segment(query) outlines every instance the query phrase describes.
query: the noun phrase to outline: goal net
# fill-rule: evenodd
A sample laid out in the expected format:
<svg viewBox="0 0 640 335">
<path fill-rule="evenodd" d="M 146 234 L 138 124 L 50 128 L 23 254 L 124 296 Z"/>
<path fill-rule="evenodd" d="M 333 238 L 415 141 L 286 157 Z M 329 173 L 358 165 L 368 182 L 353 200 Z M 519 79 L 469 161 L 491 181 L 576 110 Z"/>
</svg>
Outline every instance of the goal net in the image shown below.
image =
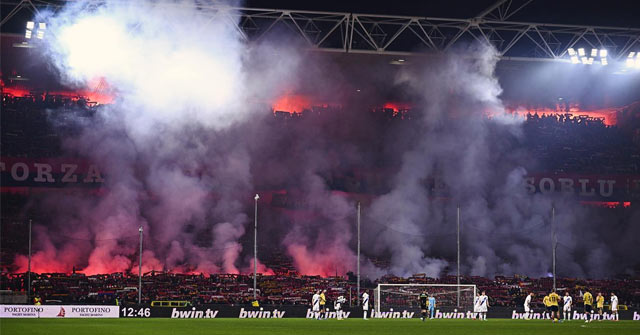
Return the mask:
<svg viewBox="0 0 640 335">
<path fill-rule="evenodd" d="M 420 308 L 418 299 L 420 294 L 425 291 L 436 299 L 436 308 L 442 310 L 453 310 L 453 309 L 473 311 L 474 299 L 476 295 L 476 285 L 438 284 L 378 284 L 374 293 L 375 305 L 377 311 L 387 311 L 392 308 L 395 310 L 417 310 Z"/>
</svg>

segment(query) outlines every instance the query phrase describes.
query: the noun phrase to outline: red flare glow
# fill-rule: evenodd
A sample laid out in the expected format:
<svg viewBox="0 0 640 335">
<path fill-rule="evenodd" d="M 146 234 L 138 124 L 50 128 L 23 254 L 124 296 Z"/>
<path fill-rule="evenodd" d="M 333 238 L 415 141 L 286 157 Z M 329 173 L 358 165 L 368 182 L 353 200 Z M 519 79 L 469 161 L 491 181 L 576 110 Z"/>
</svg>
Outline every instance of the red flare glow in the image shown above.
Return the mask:
<svg viewBox="0 0 640 335">
<path fill-rule="evenodd" d="M 330 106 L 340 106 L 340 104 L 331 102 L 324 101 L 308 95 L 296 94 L 285 94 L 280 97 L 271 105 L 274 112 L 278 111 L 280 112 L 297 113 L 301 113 L 305 110 L 309 110 L 316 106 L 326 108 Z M 395 102 L 387 102 L 377 108 L 389 109 L 393 110 L 394 115 L 403 110 L 409 110 L 413 107 L 411 104 L 404 102 L 393 101 Z"/>
<path fill-rule="evenodd" d="M 394 112 L 394 114 L 402 110 L 409 110 L 413 108 L 412 104 L 401 102 L 387 102 L 381 106 L 385 109 L 392 109 Z"/>
<path fill-rule="evenodd" d="M 23 97 L 29 95 L 30 93 L 28 89 L 19 87 L 2 87 L 2 93 L 5 94 L 9 94 L 16 97 Z"/>
<path fill-rule="evenodd" d="M 578 104 L 570 104 L 567 108 L 567 104 L 559 104 L 554 108 L 543 107 L 539 108 L 521 108 L 515 107 L 507 108 L 508 113 L 524 117 L 528 114 L 549 115 L 563 115 L 570 114 L 575 118 L 585 117 L 593 119 L 601 119 L 606 126 L 613 126 L 617 124 L 617 113 L 625 107 L 615 107 L 591 110 L 583 109 Z M 274 111 L 282 111 L 290 113 L 300 113 L 305 110 L 309 110 L 314 106 L 320 106 L 327 107 L 331 105 L 340 105 L 331 103 L 323 102 L 311 96 L 298 94 L 285 94 L 278 98 L 271 106 Z M 404 110 L 411 110 L 414 106 L 408 102 L 388 101 L 377 108 L 392 110 L 394 117 Z M 492 112 L 485 112 L 489 118 L 492 116 Z"/>
<path fill-rule="evenodd" d="M 291 113 L 300 113 L 306 109 L 310 109 L 312 105 L 312 101 L 311 97 L 302 95 L 284 95 L 279 98 L 273 103 L 272 108 L 275 111 L 283 111 Z"/>
<path fill-rule="evenodd" d="M 336 275 L 344 276 L 349 269 L 345 264 L 351 264 L 356 261 L 351 252 L 344 250 L 339 246 L 333 246 L 329 245 L 321 251 L 311 249 L 302 244 L 292 244 L 287 247 L 288 253 L 292 256 L 295 267 L 298 272 L 303 275 L 328 277 Z"/>
<path fill-rule="evenodd" d="M 631 202 L 622 202 L 608 201 L 610 202 L 604 201 L 582 201 L 581 204 L 586 205 L 598 207 L 609 208 L 615 208 L 619 207 L 628 208 L 631 206 Z"/>
<path fill-rule="evenodd" d="M 273 275 L 275 274 L 273 270 L 269 268 L 258 260 L 257 263 L 257 272 L 258 274 L 267 275 Z M 241 273 L 246 274 L 253 274 L 254 264 L 253 258 L 251 258 L 249 263 L 250 263 L 248 267 L 243 269 L 242 269 Z"/>
<path fill-rule="evenodd" d="M 90 102 L 94 102 L 100 104 L 109 104 L 113 102 L 114 96 L 110 87 L 106 81 L 102 78 L 96 78 L 90 81 L 89 81 L 86 88 L 73 91 L 64 90 L 54 91 L 46 91 L 41 94 L 45 95 L 60 96 L 69 98 L 75 101 L 82 97 L 86 99 Z M 9 94 L 15 97 L 25 97 L 33 95 L 29 88 L 15 85 L 13 86 L 2 86 L 2 94 Z"/>
<path fill-rule="evenodd" d="M 75 99 L 79 97 L 84 97 L 90 102 L 95 102 L 101 104 L 109 104 L 113 102 L 114 98 L 113 96 L 108 94 L 86 90 L 80 90 L 75 92 L 67 91 L 61 91 L 49 92 L 50 95 L 59 95 Z"/>
<path fill-rule="evenodd" d="M 613 126 L 617 124 L 617 113 L 624 108 L 622 107 L 615 107 L 592 110 L 581 109 L 578 105 L 572 105 L 568 108 L 563 105 L 558 105 L 555 109 L 549 108 L 507 108 L 508 112 L 519 116 L 526 117 L 527 114 L 550 115 L 558 115 L 556 116 L 570 114 L 574 117 L 581 117 L 583 116 L 594 119 L 602 119 L 603 123 L 608 126 Z"/>
<path fill-rule="evenodd" d="M 305 110 L 310 110 L 314 107 L 320 107 L 327 108 L 331 106 L 340 106 L 340 104 L 331 102 L 324 101 L 308 95 L 294 94 L 284 94 L 272 103 L 272 110 L 276 112 L 301 113 Z"/>
</svg>

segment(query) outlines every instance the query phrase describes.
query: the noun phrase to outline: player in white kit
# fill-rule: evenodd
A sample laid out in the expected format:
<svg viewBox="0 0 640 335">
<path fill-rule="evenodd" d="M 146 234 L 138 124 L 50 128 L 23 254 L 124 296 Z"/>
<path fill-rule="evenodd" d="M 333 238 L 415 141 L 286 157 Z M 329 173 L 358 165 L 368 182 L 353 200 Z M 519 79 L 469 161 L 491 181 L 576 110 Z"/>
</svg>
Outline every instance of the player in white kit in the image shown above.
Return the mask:
<svg viewBox="0 0 640 335">
<path fill-rule="evenodd" d="M 344 304 L 346 301 L 347 300 L 343 297 L 345 296 L 340 296 L 335 300 L 334 304 L 334 308 L 336 312 L 336 316 L 338 320 L 343 320 L 342 317 L 343 313 L 341 309 L 343 303 Z"/>
<path fill-rule="evenodd" d="M 314 313 L 315 318 L 319 320 L 320 318 L 320 290 L 319 290 L 313 295 L 312 300 L 312 310 Z"/>
<path fill-rule="evenodd" d="M 567 290 L 563 298 L 563 319 L 568 321 L 571 320 L 572 302 L 572 298 Z"/>
<path fill-rule="evenodd" d="M 489 305 L 488 296 L 486 296 L 485 291 L 482 291 L 482 294 L 479 296 L 478 301 L 478 311 L 480 316 L 480 320 L 486 321 L 487 319 L 486 315 L 488 310 Z"/>
<path fill-rule="evenodd" d="M 479 295 L 474 297 L 474 305 L 473 309 L 474 315 L 474 320 L 477 316 L 480 321 L 479 309 L 479 301 L 480 297 Z"/>
<path fill-rule="evenodd" d="M 612 321 L 617 321 L 619 320 L 618 313 L 618 298 L 613 291 L 611 294 L 611 299 L 610 297 L 612 315 L 614 316 L 614 320 Z"/>
<path fill-rule="evenodd" d="M 532 316 L 531 302 L 534 295 L 534 294 L 532 291 L 526 298 L 524 302 L 525 319 L 529 320 L 533 317 Z"/>
<path fill-rule="evenodd" d="M 363 318 L 364 320 L 368 320 L 367 317 L 367 313 L 369 309 L 369 294 L 365 291 L 362 295 L 362 302 L 363 314 Z"/>
</svg>

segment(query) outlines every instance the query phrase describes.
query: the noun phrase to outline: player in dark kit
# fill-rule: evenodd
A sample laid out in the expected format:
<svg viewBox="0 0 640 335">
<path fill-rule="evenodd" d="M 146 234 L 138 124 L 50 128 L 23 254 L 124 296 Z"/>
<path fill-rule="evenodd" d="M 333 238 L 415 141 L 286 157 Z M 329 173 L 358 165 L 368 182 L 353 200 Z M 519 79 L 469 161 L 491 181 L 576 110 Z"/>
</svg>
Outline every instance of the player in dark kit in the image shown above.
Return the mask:
<svg viewBox="0 0 640 335">
<path fill-rule="evenodd" d="M 424 322 L 427 316 L 427 310 L 428 300 L 428 296 L 426 291 L 424 291 L 420 294 L 419 299 L 420 307 L 422 315 L 420 319 Z"/>
</svg>

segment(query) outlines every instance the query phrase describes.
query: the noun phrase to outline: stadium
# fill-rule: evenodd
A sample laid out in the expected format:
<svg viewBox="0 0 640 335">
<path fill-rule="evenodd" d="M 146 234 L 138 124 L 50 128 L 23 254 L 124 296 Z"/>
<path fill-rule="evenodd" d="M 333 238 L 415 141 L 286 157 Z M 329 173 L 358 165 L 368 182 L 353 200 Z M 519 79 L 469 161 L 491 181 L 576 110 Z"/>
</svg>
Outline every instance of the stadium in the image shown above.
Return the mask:
<svg viewBox="0 0 640 335">
<path fill-rule="evenodd" d="M 478 0 L 367 2 L 256 0 L 84 0 L 64 1 L 18 0 L 1 2 L 0 38 L 2 106 L 0 117 L 0 333 L 5 334 L 252 334 L 330 333 L 383 334 L 434 332 L 448 334 L 640 334 L 640 91 L 640 3 L 614 0 L 601 4 L 570 0 Z"/>
</svg>

